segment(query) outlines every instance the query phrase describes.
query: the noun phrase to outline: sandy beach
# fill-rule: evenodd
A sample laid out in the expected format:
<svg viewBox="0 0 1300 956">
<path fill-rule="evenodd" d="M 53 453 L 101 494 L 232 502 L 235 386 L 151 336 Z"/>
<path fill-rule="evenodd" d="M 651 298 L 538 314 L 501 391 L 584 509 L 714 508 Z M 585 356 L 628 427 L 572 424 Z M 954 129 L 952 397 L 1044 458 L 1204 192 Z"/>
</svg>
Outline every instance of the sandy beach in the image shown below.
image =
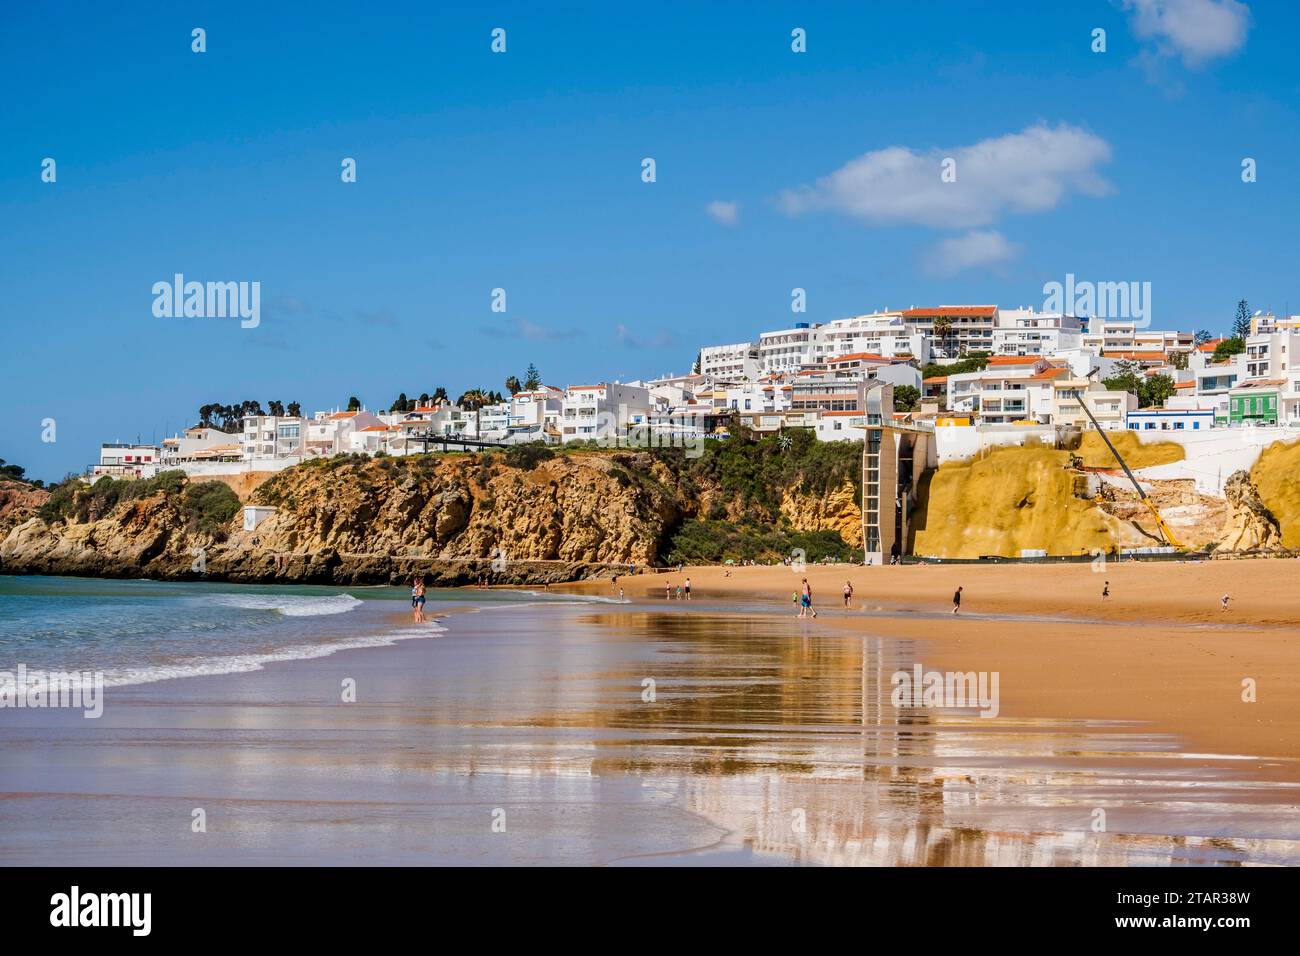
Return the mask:
<svg viewBox="0 0 1300 956">
<path fill-rule="evenodd" d="M 1243 563 L 1122 566 L 1101 577 L 1082 567 L 819 568 L 810 572 L 821 615 L 798 620 L 787 602 L 798 577 L 787 569 L 690 569 L 692 601 L 663 599 L 664 575 L 620 579 L 626 603 L 607 580 L 534 595 L 486 593 L 505 602 L 474 609 L 475 589 L 460 590 L 427 638 L 268 664 L 259 670 L 113 688 L 98 722 L 64 710 L 0 713 L 2 863 L 762 865 L 1119 865 L 1300 863 L 1296 718 L 1300 703 L 1293 632 L 1278 623 L 1286 604 L 1262 584 L 1240 588 L 1232 611 L 1215 618 L 1222 575 L 1279 582 L 1292 564 Z M 989 719 L 967 708 L 894 706 L 892 675 L 918 667 L 1000 672 L 1000 711 Z M 1162 624 L 1162 602 L 1188 597 L 1185 622 Z M 947 599 L 958 582 L 967 589 L 962 615 L 954 621 Z M 1240 702 L 1242 677 L 1258 680 L 1258 703 Z M 854 607 L 844 612 L 839 591 L 846 576 L 855 583 Z M 393 628 L 408 628 L 409 617 L 390 607 L 381 613 Z M 1101 581 L 1110 580 L 1114 604 L 1099 608 Z M 344 681 L 355 681 L 356 702 L 341 701 Z M 192 829 L 201 808 L 207 830 Z"/>
</svg>

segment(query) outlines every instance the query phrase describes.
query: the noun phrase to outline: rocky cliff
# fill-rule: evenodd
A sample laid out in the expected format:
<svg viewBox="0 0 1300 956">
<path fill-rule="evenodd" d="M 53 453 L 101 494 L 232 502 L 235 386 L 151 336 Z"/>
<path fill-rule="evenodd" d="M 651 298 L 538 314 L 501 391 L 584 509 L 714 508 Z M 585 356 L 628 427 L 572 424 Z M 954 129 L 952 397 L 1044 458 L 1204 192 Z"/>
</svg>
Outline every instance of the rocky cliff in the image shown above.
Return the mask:
<svg viewBox="0 0 1300 956">
<path fill-rule="evenodd" d="M 1220 548 L 1232 551 L 1272 550 L 1282 548 L 1282 534 L 1277 520 L 1263 501 L 1248 472 L 1240 470 L 1231 475 L 1225 484 L 1225 496 L 1228 508 L 1220 538 Z"/>
<path fill-rule="evenodd" d="M 251 531 L 244 530 L 242 511 L 217 529 L 201 527 L 187 511 L 185 495 L 174 489 L 128 500 L 99 503 L 98 486 L 67 493 L 61 513 L 38 513 L 41 501 L 27 500 L 12 507 L 7 528 L 0 527 L 0 573 L 35 573 L 168 578 L 212 578 L 244 582 L 390 583 L 405 580 L 419 570 L 433 583 L 495 582 L 526 583 L 568 580 L 628 564 L 653 565 L 670 533 L 684 520 L 712 512 L 746 512 L 749 519 L 780 521 L 797 530 L 837 529 L 850 541 L 859 524 L 853 486 L 841 474 L 824 477 L 834 488 L 810 487 L 797 467 L 768 490 L 776 506 L 765 509 L 729 488 L 736 469 L 706 461 L 692 463 L 649 452 L 592 452 L 549 456 L 437 455 L 402 458 L 337 458 L 304 464 L 271 477 L 252 494 L 252 503 L 275 509 Z M 760 476 L 746 472 L 746 480 L 760 485 Z"/>
</svg>

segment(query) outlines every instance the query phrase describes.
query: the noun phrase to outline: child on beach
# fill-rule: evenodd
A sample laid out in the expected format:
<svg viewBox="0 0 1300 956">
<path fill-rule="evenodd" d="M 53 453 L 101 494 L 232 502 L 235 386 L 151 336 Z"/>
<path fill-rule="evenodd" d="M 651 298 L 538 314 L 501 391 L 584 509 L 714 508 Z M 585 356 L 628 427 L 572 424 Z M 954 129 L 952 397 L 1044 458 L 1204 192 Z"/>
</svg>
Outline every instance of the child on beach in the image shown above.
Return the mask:
<svg viewBox="0 0 1300 956">
<path fill-rule="evenodd" d="M 962 594 L 964 587 L 959 585 L 953 596 L 953 614 L 958 614 L 960 609 Z"/>
<path fill-rule="evenodd" d="M 1226 592 L 1221 599 L 1221 611 L 1225 613 L 1228 609 L 1230 599 L 1230 595 Z"/>
<path fill-rule="evenodd" d="M 1104 602 L 1108 599 L 1109 595 L 1109 583 L 1107 580 L 1104 584 L 1103 591 L 1100 599 Z"/>
<path fill-rule="evenodd" d="M 853 588 L 850 581 L 846 581 L 844 587 L 843 594 L 844 606 L 847 610 L 850 606 L 850 602 L 853 594 Z"/>
</svg>

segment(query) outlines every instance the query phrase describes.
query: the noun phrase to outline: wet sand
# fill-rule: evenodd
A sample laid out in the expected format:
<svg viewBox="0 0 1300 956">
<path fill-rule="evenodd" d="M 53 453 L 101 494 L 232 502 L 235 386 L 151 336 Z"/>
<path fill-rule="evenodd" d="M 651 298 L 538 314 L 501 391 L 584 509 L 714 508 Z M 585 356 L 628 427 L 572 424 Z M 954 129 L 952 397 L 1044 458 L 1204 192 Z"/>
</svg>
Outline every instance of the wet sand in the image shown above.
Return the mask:
<svg viewBox="0 0 1300 956">
<path fill-rule="evenodd" d="M 663 602 L 663 585 L 691 578 L 694 600 L 749 601 L 774 613 L 793 614 L 790 597 L 806 574 L 813 588 L 820 623 L 843 620 L 873 634 L 924 639 L 930 647 L 925 663 L 947 670 L 1000 671 L 1003 712 L 1021 717 L 1140 721 L 1206 752 L 1263 757 L 1259 771 L 1269 778 L 1300 781 L 1300 560 L 1242 560 L 1181 564 L 1176 562 L 1046 565 L 943 565 L 887 567 L 811 567 L 801 574 L 784 567 L 690 568 L 678 573 L 619 578 L 628 596 Z M 578 592 L 609 593 L 609 582 L 588 582 L 570 587 Z M 842 592 L 846 579 L 855 584 L 851 612 L 843 611 Z M 951 599 L 958 585 L 964 587 L 961 615 L 953 618 Z M 1254 681 L 1256 702 L 1242 701 L 1246 680 Z M 1223 593 L 1232 595 L 1227 613 L 1219 609 Z M 1111 596 L 1103 603 L 1100 593 L 1108 580 Z"/>
<path fill-rule="evenodd" d="M 1294 743 L 1218 748 L 1179 729 L 1176 706 L 1165 724 L 1143 716 L 1126 693 L 1074 691 L 1099 643 L 1103 659 L 1125 648 L 1118 632 L 1072 653 L 1039 637 L 1022 648 L 1030 626 L 1017 618 L 951 621 L 928 608 L 896 614 L 832 612 L 826 601 L 818 621 L 797 621 L 786 606 L 721 586 L 693 570 L 693 602 L 561 603 L 450 614 L 439 637 L 271 665 L 261 671 L 113 689 L 99 722 L 60 711 L 8 711 L 1 721 L 0 864 L 74 864 L 735 864 L 1020 865 L 1300 863 Z M 953 660 L 979 670 L 1002 665 L 1000 715 L 985 719 L 969 709 L 892 706 L 890 676 L 899 669 L 949 667 Z M 1155 680 L 1139 668 L 1141 687 L 1150 698 L 1178 698 L 1175 678 Z M 1181 659 L 1177 653 L 1144 632 L 1142 645 L 1157 663 Z M 1289 635 L 1261 631 L 1240 654 L 1259 655 Z M 356 680 L 357 702 L 339 699 L 344 678 Z M 206 833 L 192 832 L 194 809 L 206 812 Z M 1241 634 L 1196 636 L 1212 648 Z M 1214 668 L 1187 678 L 1214 681 Z M 1178 706 L 1196 712 L 1200 697 Z"/>
</svg>

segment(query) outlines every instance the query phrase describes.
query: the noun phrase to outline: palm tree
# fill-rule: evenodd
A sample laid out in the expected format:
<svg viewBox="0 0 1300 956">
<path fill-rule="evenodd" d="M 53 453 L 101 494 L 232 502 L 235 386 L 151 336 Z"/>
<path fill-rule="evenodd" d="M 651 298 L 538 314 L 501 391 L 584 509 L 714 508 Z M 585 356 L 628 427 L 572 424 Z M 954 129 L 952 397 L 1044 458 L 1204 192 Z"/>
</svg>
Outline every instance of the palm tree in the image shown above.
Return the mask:
<svg viewBox="0 0 1300 956">
<path fill-rule="evenodd" d="M 478 388 L 464 392 L 456 401 L 456 405 L 466 410 L 471 410 L 475 412 L 476 420 L 476 428 L 475 433 L 476 437 L 481 438 L 481 408 L 492 403 L 492 395 Z"/>
</svg>

